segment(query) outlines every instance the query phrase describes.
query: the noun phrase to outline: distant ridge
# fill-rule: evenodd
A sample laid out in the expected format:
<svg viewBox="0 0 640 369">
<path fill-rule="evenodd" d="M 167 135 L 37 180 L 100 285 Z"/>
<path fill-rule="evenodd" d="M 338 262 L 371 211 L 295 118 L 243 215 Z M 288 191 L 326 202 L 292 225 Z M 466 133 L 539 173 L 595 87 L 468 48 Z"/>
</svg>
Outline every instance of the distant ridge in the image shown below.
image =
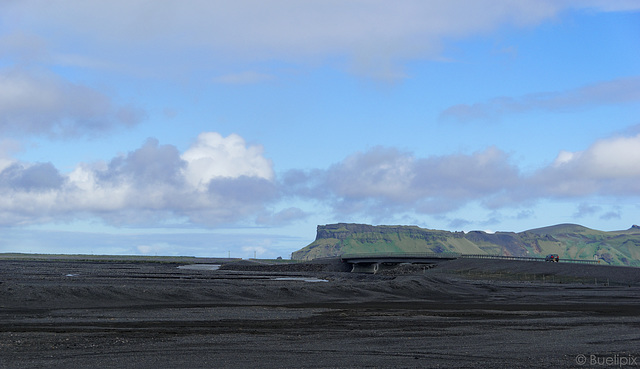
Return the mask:
<svg viewBox="0 0 640 369">
<path fill-rule="evenodd" d="M 548 254 L 557 254 L 564 258 L 592 260 L 596 259 L 611 265 L 640 266 L 640 226 L 634 225 L 626 230 L 608 232 L 596 230 L 576 224 L 561 224 L 528 230 L 520 233 L 510 232 L 487 233 L 482 231 L 460 232 L 426 229 L 415 226 L 391 225 L 372 225 L 348 223 L 318 225 L 315 242 L 291 254 L 293 259 L 302 260 L 309 260 L 322 257 L 338 256 L 344 253 L 379 252 L 456 252 L 464 254 L 486 254 L 493 255 L 542 257 Z"/>
<path fill-rule="evenodd" d="M 538 234 L 546 234 L 551 235 L 571 233 L 605 233 L 607 232 L 598 231 L 591 229 L 581 225 L 576 224 L 564 223 L 566 224 L 561 224 L 550 226 L 533 229 L 526 231 L 527 232 Z"/>
</svg>

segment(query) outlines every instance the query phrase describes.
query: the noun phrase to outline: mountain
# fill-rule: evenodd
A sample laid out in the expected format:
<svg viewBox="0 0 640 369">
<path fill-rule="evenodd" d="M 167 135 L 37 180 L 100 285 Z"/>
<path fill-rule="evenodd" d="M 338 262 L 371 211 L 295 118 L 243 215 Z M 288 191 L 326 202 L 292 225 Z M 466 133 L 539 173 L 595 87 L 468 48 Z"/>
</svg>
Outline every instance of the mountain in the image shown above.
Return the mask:
<svg viewBox="0 0 640 369">
<path fill-rule="evenodd" d="M 339 223 L 318 226 L 315 241 L 292 254 L 292 259 L 301 260 L 309 260 L 322 257 L 338 256 L 347 253 L 410 252 L 455 252 L 465 254 L 482 254 L 512 256 L 528 256 L 539 257 L 549 254 L 557 254 L 562 258 L 592 260 L 596 257 L 611 265 L 640 266 L 640 227 L 635 225 L 626 230 L 608 232 L 595 230 L 576 224 L 562 224 L 519 232 L 504 232 L 488 233 L 480 231 L 460 232 L 426 229 L 415 226 L 389 225 L 376 226 L 363 224 Z"/>
</svg>

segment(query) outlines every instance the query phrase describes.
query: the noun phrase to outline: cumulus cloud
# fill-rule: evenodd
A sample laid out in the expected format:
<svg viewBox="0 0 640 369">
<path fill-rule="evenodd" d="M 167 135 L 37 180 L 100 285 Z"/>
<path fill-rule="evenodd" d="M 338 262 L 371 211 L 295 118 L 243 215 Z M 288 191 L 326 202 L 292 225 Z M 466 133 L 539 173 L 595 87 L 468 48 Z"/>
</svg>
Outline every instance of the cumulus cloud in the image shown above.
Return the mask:
<svg viewBox="0 0 640 369">
<path fill-rule="evenodd" d="M 561 92 L 545 92 L 525 95 L 520 97 L 497 97 L 485 102 L 470 104 L 461 104 L 452 106 L 444 110 L 441 114 L 441 119 L 454 119 L 458 121 L 469 121 L 479 119 L 494 119 L 504 114 L 513 113 L 519 113 L 534 110 L 550 111 L 554 112 L 571 110 L 587 106 L 593 106 L 632 103 L 640 102 L 640 76 L 632 76 L 614 80 L 601 82 Z"/>
<path fill-rule="evenodd" d="M 52 74 L 19 68 L 0 71 L 0 131 L 7 133 L 34 134 L 55 137 L 65 137 L 100 133 L 118 126 L 131 126 L 140 122 L 145 116 L 144 111 L 133 106 L 115 104 L 108 96 L 90 87 L 66 81 Z"/>
<path fill-rule="evenodd" d="M 0 186 L 4 194 L 0 200 L 0 223 L 12 225 L 33 222 L 61 221 L 88 216 L 98 217 L 115 225 L 157 224 L 178 219 L 185 219 L 189 222 L 208 225 L 228 224 L 265 213 L 265 205 L 278 196 L 270 161 L 261 156 L 261 148 L 254 146 L 246 146 L 243 139 L 235 134 L 224 138 L 218 134 L 203 133 L 189 149 L 181 154 L 174 145 L 161 145 L 156 139 L 150 139 L 139 148 L 106 162 L 81 163 L 70 173 L 62 174 L 50 163 L 29 163 L 14 162 L 0 171 Z"/>
<path fill-rule="evenodd" d="M 201 133 L 197 140 L 181 157 L 187 164 L 184 173 L 186 179 L 193 186 L 201 190 L 207 187 L 213 178 L 232 178 L 243 176 L 260 178 L 271 181 L 274 175 L 271 162 L 262 156 L 263 150 L 262 146 L 253 146 L 247 147 L 244 139 L 236 134 L 232 134 L 226 138 L 215 132 Z"/>
<path fill-rule="evenodd" d="M 640 195 L 640 145 L 640 135 L 629 137 L 622 136 L 598 140 L 584 151 L 574 152 L 562 151 L 552 165 L 539 171 L 531 177 L 532 188 L 539 188 L 535 192 L 543 191 L 544 195 L 564 197 L 573 197 L 597 194 L 620 196 L 631 195 Z"/>
<path fill-rule="evenodd" d="M 488 32 L 505 25 L 524 26 L 534 25 L 554 17 L 567 8 L 587 8 L 599 11 L 618 11 L 639 9 L 638 4 L 625 0 L 596 1 L 592 0 L 561 1 L 553 0 L 478 0 L 474 1 L 452 0 L 433 1 L 399 0 L 392 3 L 382 0 L 361 1 L 355 0 L 275 0 L 267 2 L 256 0 L 223 1 L 219 0 L 194 0 L 187 3 L 169 1 L 117 0 L 106 2 L 32 0 L 3 3 L 0 21 L 10 30 L 24 30 L 63 50 L 68 48 L 63 39 L 71 39 L 79 53 L 74 59 L 111 61 L 121 65 L 136 65 L 138 70 L 146 70 L 155 63 L 166 70 L 175 66 L 180 70 L 201 62 L 200 67 L 221 62 L 286 60 L 291 61 L 348 59 L 355 73 L 386 79 L 402 77 L 401 64 L 404 60 L 418 58 L 439 58 L 441 40 Z"/>
<path fill-rule="evenodd" d="M 404 153 L 392 148 L 377 147 L 365 152 L 357 153 L 334 165 L 324 172 L 315 172 L 312 179 L 300 172 L 288 173 L 285 177 L 285 183 L 293 186 L 299 194 L 331 202 L 337 211 L 344 214 L 363 213 L 379 213 L 401 211 L 412 211 L 431 214 L 444 213 L 458 208 L 468 201 L 490 198 L 517 185 L 519 176 L 517 167 L 510 163 L 508 155 L 494 147 L 468 155 L 462 154 L 417 158 L 410 153 Z M 309 186 L 301 186 L 305 179 L 310 179 Z"/>
<path fill-rule="evenodd" d="M 508 154 L 494 147 L 469 154 L 457 154 L 422 158 L 391 148 L 377 147 L 365 152 L 356 153 L 324 170 L 305 171 L 294 170 L 283 175 L 281 182 L 290 195 L 295 195 L 307 199 L 315 199 L 331 206 L 337 215 L 346 216 L 357 214 L 376 217 L 386 213 L 389 217 L 405 213 L 446 214 L 474 202 L 492 210 L 508 207 L 523 209 L 542 199 L 561 198 L 584 199 L 575 216 L 589 215 L 601 211 L 599 207 L 589 206 L 587 200 L 593 197 L 605 197 L 640 196 L 640 135 L 630 137 L 622 136 L 599 140 L 582 152 L 560 152 L 555 162 L 529 175 L 521 173 Z M 518 218 L 532 217 L 532 211 L 525 209 L 518 214 Z"/>
<path fill-rule="evenodd" d="M 480 151 L 422 158 L 393 148 L 377 147 L 353 154 L 326 169 L 292 170 L 278 177 L 274 174 L 271 162 L 263 156 L 261 147 L 249 145 L 238 135 L 224 137 L 216 133 L 204 133 L 182 154 L 175 146 L 149 139 L 139 148 L 105 162 L 81 163 L 70 173 L 62 173 L 50 163 L 25 163 L 13 160 L 0 169 L 0 224 L 9 225 L 71 220 L 96 216 L 113 225 L 165 225 L 170 223 L 212 226 L 239 224 L 282 225 L 307 217 L 309 210 L 296 207 L 282 208 L 276 212 L 268 210 L 283 204 L 279 200 L 314 201 L 330 207 L 339 218 L 362 216 L 384 220 L 411 214 L 446 215 L 472 202 L 493 210 L 507 207 L 520 208 L 519 218 L 531 217 L 532 211 L 522 207 L 542 199 L 567 198 L 581 201 L 575 216 L 595 215 L 606 210 L 590 203 L 593 198 L 640 197 L 640 135 L 611 137 L 597 141 L 583 151 L 559 153 L 557 161 L 531 174 L 521 173 L 508 154 L 493 146 Z M 605 220 L 620 216 L 619 210 L 613 209 L 602 215 Z M 452 224 L 463 224 L 459 217 Z"/>
<path fill-rule="evenodd" d="M 65 181 L 56 168 L 50 163 L 42 163 L 33 165 L 26 167 L 18 162 L 0 171 L 0 186 L 14 189 L 18 189 L 29 192 L 34 191 L 56 190 L 60 188 Z"/>
</svg>

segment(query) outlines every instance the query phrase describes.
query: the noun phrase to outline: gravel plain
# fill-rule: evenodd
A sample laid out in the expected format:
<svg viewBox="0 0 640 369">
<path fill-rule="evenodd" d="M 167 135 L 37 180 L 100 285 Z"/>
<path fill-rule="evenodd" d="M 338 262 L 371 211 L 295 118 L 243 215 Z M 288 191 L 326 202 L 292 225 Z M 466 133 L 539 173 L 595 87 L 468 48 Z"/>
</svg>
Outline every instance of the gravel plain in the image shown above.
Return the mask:
<svg viewBox="0 0 640 369">
<path fill-rule="evenodd" d="M 301 264 L 271 265 L 244 261 L 225 265 L 220 270 L 177 268 L 183 264 L 142 262 L 24 261 L 0 260 L 0 368 L 256 368 L 418 368 L 422 367 L 493 368 L 543 367 L 548 368 L 604 367 L 640 367 L 640 269 L 555 263 L 460 259 L 433 266 L 390 266 L 377 275 L 349 273 L 349 268 L 335 260 Z"/>
</svg>

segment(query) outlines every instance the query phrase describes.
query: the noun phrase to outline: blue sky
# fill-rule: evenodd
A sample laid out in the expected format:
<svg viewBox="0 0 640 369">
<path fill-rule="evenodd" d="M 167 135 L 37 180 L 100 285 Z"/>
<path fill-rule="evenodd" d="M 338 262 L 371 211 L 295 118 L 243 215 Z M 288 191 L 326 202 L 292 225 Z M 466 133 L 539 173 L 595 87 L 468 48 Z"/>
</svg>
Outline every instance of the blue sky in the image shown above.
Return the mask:
<svg viewBox="0 0 640 369">
<path fill-rule="evenodd" d="M 0 252 L 12 252 L 285 257 L 314 240 L 316 225 L 340 222 L 417 225 L 426 228 L 454 230 L 517 231 L 568 222 L 603 230 L 625 229 L 639 222 L 640 201 L 640 2 L 631 0 L 326 1 L 307 0 L 241 1 L 0 1 L 0 231 Z"/>
</svg>

